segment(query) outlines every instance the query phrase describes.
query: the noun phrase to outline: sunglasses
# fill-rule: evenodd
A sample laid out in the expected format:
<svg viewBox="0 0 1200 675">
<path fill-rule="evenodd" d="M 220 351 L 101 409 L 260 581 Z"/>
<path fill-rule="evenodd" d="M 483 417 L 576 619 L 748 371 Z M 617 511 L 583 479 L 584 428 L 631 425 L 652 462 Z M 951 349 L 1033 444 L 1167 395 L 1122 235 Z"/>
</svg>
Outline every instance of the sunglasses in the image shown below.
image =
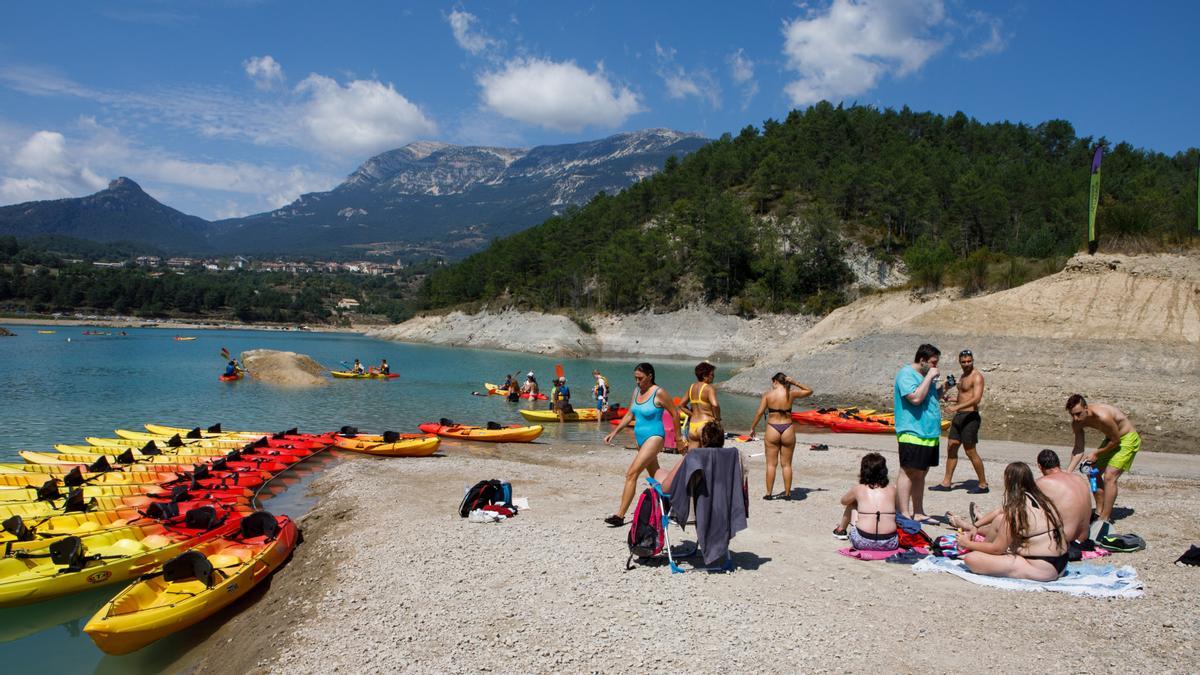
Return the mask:
<svg viewBox="0 0 1200 675">
<path fill-rule="evenodd" d="M 959 357 L 968 356 L 973 356 L 973 354 L 971 350 L 967 349 L 968 350 L 962 350 L 959 355 Z"/>
</svg>

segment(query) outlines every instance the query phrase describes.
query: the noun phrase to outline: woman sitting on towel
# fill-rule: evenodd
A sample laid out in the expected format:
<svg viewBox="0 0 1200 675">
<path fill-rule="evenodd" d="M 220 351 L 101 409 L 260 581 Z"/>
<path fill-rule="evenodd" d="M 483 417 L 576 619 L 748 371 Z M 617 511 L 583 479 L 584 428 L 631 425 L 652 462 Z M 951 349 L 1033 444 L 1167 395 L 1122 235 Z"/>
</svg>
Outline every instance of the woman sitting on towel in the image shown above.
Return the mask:
<svg viewBox="0 0 1200 675">
<path fill-rule="evenodd" d="M 1012 462 L 1006 468 L 1004 474 L 1004 501 L 1001 514 L 994 523 L 996 536 L 992 542 L 958 541 L 959 547 L 969 551 L 961 558 L 972 572 L 984 575 L 1041 581 L 1054 581 L 1064 572 L 1068 559 L 1067 544 L 1057 507 L 1038 488 L 1028 465 L 1023 462 Z"/>
<path fill-rule="evenodd" d="M 861 459 L 859 483 L 851 488 L 841 499 L 845 509 L 842 519 L 833 533 L 838 539 L 848 539 L 855 550 L 894 550 L 898 548 L 898 537 L 895 514 L 896 488 L 889 485 L 888 470 L 885 458 L 877 453 L 869 453 Z M 857 512 L 856 522 L 851 524 L 853 513 Z"/>
</svg>

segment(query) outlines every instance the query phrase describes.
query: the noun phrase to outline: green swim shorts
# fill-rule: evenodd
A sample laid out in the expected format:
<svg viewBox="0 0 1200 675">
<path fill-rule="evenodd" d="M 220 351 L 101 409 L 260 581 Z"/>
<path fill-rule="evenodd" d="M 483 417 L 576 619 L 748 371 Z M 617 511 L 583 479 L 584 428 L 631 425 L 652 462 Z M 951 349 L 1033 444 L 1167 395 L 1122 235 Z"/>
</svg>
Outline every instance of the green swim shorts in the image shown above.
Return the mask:
<svg viewBox="0 0 1200 675">
<path fill-rule="evenodd" d="M 1128 471 L 1131 467 L 1136 454 L 1141 449 L 1141 437 L 1134 431 L 1122 436 L 1119 440 L 1118 448 L 1098 454 L 1096 464 L 1097 468 L 1113 467 L 1122 471 Z"/>
</svg>

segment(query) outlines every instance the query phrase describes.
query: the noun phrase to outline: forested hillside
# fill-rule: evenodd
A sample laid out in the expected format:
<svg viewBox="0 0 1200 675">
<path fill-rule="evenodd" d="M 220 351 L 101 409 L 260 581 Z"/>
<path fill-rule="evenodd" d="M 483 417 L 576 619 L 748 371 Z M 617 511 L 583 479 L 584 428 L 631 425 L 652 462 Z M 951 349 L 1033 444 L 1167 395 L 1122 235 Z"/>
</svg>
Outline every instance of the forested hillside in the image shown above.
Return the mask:
<svg viewBox="0 0 1200 675">
<path fill-rule="evenodd" d="M 980 123 L 958 112 L 955 116 L 821 104 L 714 141 L 681 161 L 668 160 L 662 172 L 613 196 L 601 194 L 587 204 L 517 235 L 496 241 L 486 250 L 430 276 L 422 290 L 421 305 L 429 309 L 487 300 L 546 309 L 627 311 L 647 307 L 670 307 L 697 299 L 728 302 L 741 311 L 824 310 L 841 302 L 852 276 L 841 257 L 849 240 L 859 241 L 877 257 L 903 256 L 916 283 L 935 286 L 947 280 L 978 288 L 1010 286 L 1055 270 L 1064 258 L 1085 245 L 1091 152 L 1098 141 L 1106 147 L 1098 224 L 1102 243 L 1118 240 L 1165 248 L 1195 241 L 1197 148 L 1171 156 L 1077 135 L 1069 122 L 1056 120 L 1040 124 Z"/>
</svg>

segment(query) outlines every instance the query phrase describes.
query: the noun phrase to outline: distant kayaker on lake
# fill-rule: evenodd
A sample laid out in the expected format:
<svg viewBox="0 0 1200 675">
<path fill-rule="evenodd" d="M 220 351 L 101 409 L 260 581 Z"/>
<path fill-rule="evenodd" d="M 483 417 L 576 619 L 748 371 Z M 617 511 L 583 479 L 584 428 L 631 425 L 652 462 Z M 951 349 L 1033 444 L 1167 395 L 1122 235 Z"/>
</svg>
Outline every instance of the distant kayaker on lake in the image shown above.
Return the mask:
<svg viewBox="0 0 1200 675">
<path fill-rule="evenodd" d="M 386 375 L 390 375 L 390 367 L 388 364 L 386 359 L 381 359 L 381 363 L 379 367 L 379 373 Z"/>
<path fill-rule="evenodd" d="M 612 527 L 618 527 L 624 524 L 624 517 L 634 497 L 637 481 L 643 469 L 653 476 L 659 471 L 658 455 L 664 446 L 666 431 L 663 422 L 664 409 L 671 419 L 678 419 L 678 411 L 670 395 L 655 383 L 655 369 L 650 363 L 640 363 L 634 369 L 635 387 L 630 407 L 618 424 L 603 440 L 607 444 L 637 418 L 634 430 L 638 451 L 627 470 L 618 511 L 603 520 Z"/>
<path fill-rule="evenodd" d="M 536 399 L 537 395 L 539 392 L 538 384 L 534 375 L 533 371 L 528 372 L 526 380 L 521 387 L 521 393 L 525 393 L 529 394 L 531 399 Z"/>
<path fill-rule="evenodd" d="M 553 379 L 553 387 L 549 398 L 551 408 L 558 416 L 560 422 L 563 422 L 566 415 L 574 413 L 573 408 L 570 403 L 570 391 L 566 384 L 566 378 Z"/>
<path fill-rule="evenodd" d="M 227 377 L 233 377 L 237 375 L 240 369 L 240 367 L 236 359 L 229 361 L 226 368 L 224 375 Z"/>
<path fill-rule="evenodd" d="M 359 359 L 356 358 L 352 367 L 352 372 L 356 374 L 364 374 L 365 370 Z"/>
</svg>

